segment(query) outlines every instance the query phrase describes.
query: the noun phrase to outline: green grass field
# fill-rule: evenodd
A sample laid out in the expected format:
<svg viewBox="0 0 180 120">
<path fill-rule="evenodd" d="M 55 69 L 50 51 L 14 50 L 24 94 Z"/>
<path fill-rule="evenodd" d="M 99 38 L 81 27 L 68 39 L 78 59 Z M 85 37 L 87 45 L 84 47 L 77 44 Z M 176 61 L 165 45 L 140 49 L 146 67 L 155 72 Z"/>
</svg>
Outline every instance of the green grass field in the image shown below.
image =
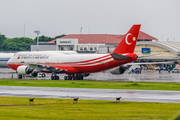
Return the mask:
<svg viewBox="0 0 180 120">
<path fill-rule="evenodd" d="M 86 100 L 78 100 L 78 104 L 73 104 L 73 99 L 55 99 L 39 98 L 35 98 L 34 104 L 29 105 L 29 98 L 21 97 L 0 97 L 0 120 L 32 120 L 30 119 L 40 120 L 53 119 L 51 120 L 68 119 L 80 120 L 89 119 L 114 120 L 146 120 L 150 119 L 157 120 L 167 120 L 171 118 L 175 115 L 176 116 L 180 114 L 180 103 L 162 103 L 140 102 L 125 102 L 123 101 L 119 103 L 115 101 Z M 81 88 L 116 89 L 125 89 L 148 90 L 167 90 L 180 91 L 180 83 L 156 83 L 148 82 L 150 83 L 144 82 L 115 82 L 93 81 L 68 81 L 60 80 L 56 81 L 48 80 L 20 80 L 0 79 L 0 86 L 24 86 L 47 87 Z"/>
<path fill-rule="evenodd" d="M 60 120 L 60 119 L 64 120 L 68 119 L 81 120 L 100 120 L 98 119 L 105 120 L 146 120 L 150 119 L 157 120 L 166 120 L 170 118 L 177 113 L 180 109 L 180 104 L 176 103 L 158 103 L 136 102 L 122 102 L 118 103 L 115 101 L 111 101 L 89 100 L 78 100 L 78 104 L 73 104 L 73 100 L 71 99 L 57 99 L 35 98 L 34 100 L 34 104 L 29 105 L 29 98 L 19 97 L 0 97 L 0 119 L 3 120 L 32 120 L 30 119 L 37 120 L 46 120 L 50 119 L 55 120 Z"/>
<path fill-rule="evenodd" d="M 3 86 L 26 86 L 43 87 L 56 87 L 73 88 L 90 88 L 107 89 L 126 89 L 143 90 L 167 90 L 176 91 L 180 91 L 180 83 L 164 83 L 146 82 L 115 82 L 97 81 L 73 81 L 57 80 L 59 81 L 51 80 L 28 80 L 4 79 L 0 79 L 0 85 Z"/>
</svg>

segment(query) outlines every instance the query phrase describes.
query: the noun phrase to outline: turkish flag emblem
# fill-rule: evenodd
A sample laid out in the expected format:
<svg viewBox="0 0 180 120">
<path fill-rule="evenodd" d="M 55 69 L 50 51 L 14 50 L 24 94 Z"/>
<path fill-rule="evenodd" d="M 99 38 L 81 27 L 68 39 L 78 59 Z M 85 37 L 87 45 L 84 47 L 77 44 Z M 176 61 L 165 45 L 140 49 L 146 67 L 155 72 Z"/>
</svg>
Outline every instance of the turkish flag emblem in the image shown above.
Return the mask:
<svg viewBox="0 0 180 120">
<path fill-rule="evenodd" d="M 16 58 L 19 59 L 20 59 L 20 55 L 19 57 Z"/>
</svg>

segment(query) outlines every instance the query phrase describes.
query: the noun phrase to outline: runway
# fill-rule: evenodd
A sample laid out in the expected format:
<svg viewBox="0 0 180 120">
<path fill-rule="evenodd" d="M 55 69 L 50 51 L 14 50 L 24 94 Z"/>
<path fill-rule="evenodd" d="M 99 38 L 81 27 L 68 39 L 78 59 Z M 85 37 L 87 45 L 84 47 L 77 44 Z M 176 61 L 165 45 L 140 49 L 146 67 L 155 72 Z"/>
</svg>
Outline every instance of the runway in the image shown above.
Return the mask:
<svg viewBox="0 0 180 120">
<path fill-rule="evenodd" d="M 9 96 L 24 97 L 43 98 L 58 98 L 71 99 L 75 97 L 78 97 L 79 99 L 94 100 L 111 100 L 115 101 L 116 99 L 116 97 L 121 97 L 121 101 L 129 101 L 148 102 L 154 102 L 173 103 L 180 103 L 180 91 L 166 91 L 146 90 L 127 90 L 107 89 L 93 89 L 73 88 L 61 88 L 41 87 L 23 87 L 5 86 L 0 86 L 0 96 Z"/>
</svg>

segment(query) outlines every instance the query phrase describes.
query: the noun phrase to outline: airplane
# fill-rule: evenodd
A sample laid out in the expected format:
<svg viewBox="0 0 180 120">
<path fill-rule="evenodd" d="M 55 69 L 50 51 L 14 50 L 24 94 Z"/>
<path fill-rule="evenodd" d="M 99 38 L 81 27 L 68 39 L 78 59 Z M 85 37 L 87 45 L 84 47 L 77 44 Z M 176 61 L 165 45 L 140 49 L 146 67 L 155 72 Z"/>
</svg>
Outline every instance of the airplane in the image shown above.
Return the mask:
<svg viewBox="0 0 180 120">
<path fill-rule="evenodd" d="M 15 54 L 13 53 L 0 53 L 0 68 L 9 68 L 9 66 L 7 64 L 8 60 Z"/>
<path fill-rule="evenodd" d="M 91 73 L 98 72 L 114 68 L 121 65 L 135 61 L 138 57 L 136 53 L 134 53 L 134 51 L 136 44 L 141 24 L 137 24 L 132 26 L 123 39 L 122 39 L 114 50 L 114 51 L 108 54 L 70 54 L 58 52 L 48 52 L 46 51 L 42 52 L 35 51 L 37 52 L 19 52 L 15 54 L 14 55 L 7 63 L 10 68 L 17 71 L 18 75 L 18 79 L 22 79 L 22 75 L 26 75 L 30 74 L 35 77 L 40 72 L 48 73 L 52 73 L 51 76 L 51 80 L 59 80 L 59 76 L 57 76 L 57 74 L 64 73 L 67 75 L 63 77 L 66 81 L 66 79 L 73 80 L 71 79 L 78 80 L 83 80 L 83 77 L 87 77 Z M 120 73 L 122 73 L 126 70 L 125 69 L 121 69 Z"/>
</svg>

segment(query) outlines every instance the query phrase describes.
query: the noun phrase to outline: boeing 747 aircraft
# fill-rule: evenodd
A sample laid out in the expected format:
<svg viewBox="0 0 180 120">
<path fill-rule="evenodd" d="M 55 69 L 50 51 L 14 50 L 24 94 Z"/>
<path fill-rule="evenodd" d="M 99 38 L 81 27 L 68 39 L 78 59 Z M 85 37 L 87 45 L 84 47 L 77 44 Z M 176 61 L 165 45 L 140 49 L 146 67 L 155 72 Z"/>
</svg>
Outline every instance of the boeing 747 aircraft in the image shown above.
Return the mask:
<svg viewBox="0 0 180 120">
<path fill-rule="evenodd" d="M 15 54 L 14 55 L 7 63 L 9 67 L 18 72 L 18 78 L 22 80 L 22 75 L 26 75 L 30 74 L 33 76 L 37 76 L 38 72 L 41 72 L 52 73 L 51 78 L 53 80 L 58 80 L 60 76 L 57 76 L 57 74 L 64 73 L 67 75 L 63 78 L 66 79 L 70 79 L 70 80 L 74 79 L 83 80 L 83 76 L 84 77 L 88 76 L 91 73 L 97 72 L 114 68 L 121 65 L 135 61 L 139 57 L 134 52 L 140 28 L 141 25 L 133 25 L 131 29 L 129 30 L 125 36 L 120 42 L 113 52 L 109 54 L 72 54 L 57 52 L 48 52 L 44 51 L 38 52 L 19 52 Z M 120 73 L 124 73 L 125 69 L 119 69 Z"/>
</svg>

